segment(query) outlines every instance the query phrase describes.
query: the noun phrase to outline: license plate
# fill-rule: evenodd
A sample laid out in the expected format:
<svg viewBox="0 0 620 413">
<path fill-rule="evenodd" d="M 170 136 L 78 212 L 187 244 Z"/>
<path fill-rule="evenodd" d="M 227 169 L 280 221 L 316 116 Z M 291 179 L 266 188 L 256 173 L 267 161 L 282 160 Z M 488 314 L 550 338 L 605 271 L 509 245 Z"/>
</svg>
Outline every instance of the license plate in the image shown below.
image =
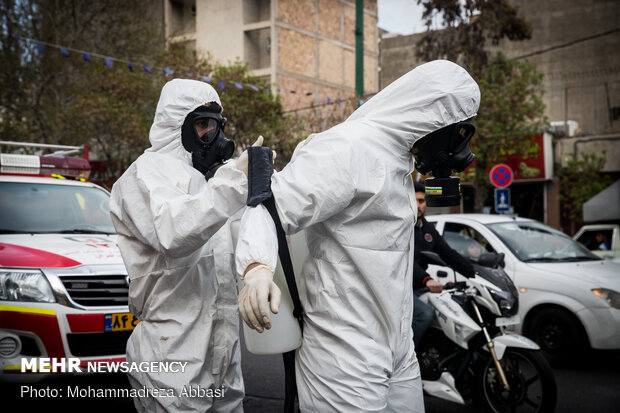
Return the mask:
<svg viewBox="0 0 620 413">
<path fill-rule="evenodd" d="M 114 313 L 112 314 L 104 314 L 104 331 L 107 332 L 120 331 L 133 330 L 138 323 L 140 321 L 130 313 Z"/>
<path fill-rule="evenodd" d="M 505 326 L 519 324 L 520 322 L 520 317 L 517 315 L 510 317 L 503 317 L 497 318 L 495 322 L 496 326 L 500 327 L 501 326 Z"/>
</svg>

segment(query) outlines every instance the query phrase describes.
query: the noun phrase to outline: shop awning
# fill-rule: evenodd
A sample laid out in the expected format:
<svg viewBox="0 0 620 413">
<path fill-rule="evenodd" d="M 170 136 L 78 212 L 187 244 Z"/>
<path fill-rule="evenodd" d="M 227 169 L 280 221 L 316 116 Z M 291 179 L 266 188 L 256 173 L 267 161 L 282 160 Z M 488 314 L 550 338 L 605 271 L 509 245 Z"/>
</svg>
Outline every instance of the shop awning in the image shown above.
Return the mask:
<svg viewBox="0 0 620 413">
<path fill-rule="evenodd" d="M 583 218 L 584 222 L 613 221 L 620 220 L 620 179 L 583 204 Z"/>
</svg>

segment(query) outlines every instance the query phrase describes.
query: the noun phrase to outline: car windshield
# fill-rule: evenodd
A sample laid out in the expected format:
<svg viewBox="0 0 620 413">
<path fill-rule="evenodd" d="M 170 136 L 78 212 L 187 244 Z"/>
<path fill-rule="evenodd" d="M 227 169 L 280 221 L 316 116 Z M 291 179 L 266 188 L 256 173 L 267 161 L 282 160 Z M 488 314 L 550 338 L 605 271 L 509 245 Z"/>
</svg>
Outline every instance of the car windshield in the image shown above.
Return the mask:
<svg viewBox="0 0 620 413">
<path fill-rule="evenodd" d="M 537 222 L 505 222 L 503 223 L 489 224 L 488 226 L 508 247 L 521 261 L 528 262 L 551 262 L 572 261 L 601 260 L 595 255 L 563 233 L 545 225 Z"/>
<path fill-rule="evenodd" d="M 0 182 L 0 234 L 15 233 L 103 233 L 110 234 L 115 232 L 109 213 L 109 196 L 104 190 L 94 187 L 67 185 L 9 182 Z"/>
</svg>

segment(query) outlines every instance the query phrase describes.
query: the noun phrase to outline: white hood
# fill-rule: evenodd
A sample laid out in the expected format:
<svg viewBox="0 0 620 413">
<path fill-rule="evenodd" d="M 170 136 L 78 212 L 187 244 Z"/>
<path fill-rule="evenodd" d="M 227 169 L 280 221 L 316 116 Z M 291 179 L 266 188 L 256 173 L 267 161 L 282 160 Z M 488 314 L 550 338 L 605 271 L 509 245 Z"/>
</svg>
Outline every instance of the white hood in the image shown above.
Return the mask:
<svg viewBox="0 0 620 413">
<path fill-rule="evenodd" d="M 411 149 L 416 141 L 432 132 L 448 125 L 466 120 L 476 115 L 480 102 L 480 90 L 473 78 L 461 66 L 445 60 L 437 60 L 418 66 L 389 85 L 355 111 L 345 122 L 360 121 L 370 123 L 387 134 L 404 139 L 407 149 Z"/>
<path fill-rule="evenodd" d="M 174 79 L 164 85 L 156 110 L 153 124 L 150 130 L 149 139 L 152 146 L 146 150 L 168 155 L 184 160 L 191 165 L 191 154 L 184 149 L 181 138 L 181 129 L 186 116 L 196 108 L 210 102 L 216 102 L 221 106 L 218 94 L 212 86 L 204 82 L 185 79 Z"/>
</svg>

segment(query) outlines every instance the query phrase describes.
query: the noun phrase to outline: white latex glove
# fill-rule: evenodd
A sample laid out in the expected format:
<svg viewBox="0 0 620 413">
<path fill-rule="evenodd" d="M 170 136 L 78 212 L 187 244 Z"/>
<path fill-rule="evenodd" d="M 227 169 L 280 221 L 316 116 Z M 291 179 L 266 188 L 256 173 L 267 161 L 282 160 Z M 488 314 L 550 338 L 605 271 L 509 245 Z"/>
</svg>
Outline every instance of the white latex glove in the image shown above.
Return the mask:
<svg viewBox="0 0 620 413">
<path fill-rule="evenodd" d="M 239 310 L 244 321 L 249 327 L 256 330 L 260 333 L 264 328 L 271 329 L 271 321 L 269 309 L 276 315 L 280 304 L 281 294 L 279 287 L 273 282 L 273 275 L 268 266 L 262 264 L 253 268 L 246 273 L 244 277 L 244 287 L 239 294 L 238 299 Z"/>
<path fill-rule="evenodd" d="M 247 150 L 244 150 L 237 160 L 237 168 L 243 172 L 247 178 L 248 174 L 248 155 Z M 262 146 L 264 138 L 261 134 L 252 146 Z M 277 155 L 275 151 L 272 151 L 273 156 L 273 160 L 275 160 Z"/>
<path fill-rule="evenodd" d="M 246 176 L 247 178 L 248 174 L 248 154 L 247 150 L 244 150 L 237 160 L 237 169 L 241 170 Z M 262 146 L 263 142 L 264 139 L 262 135 L 257 138 L 257 139 L 252 146 Z"/>
</svg>

